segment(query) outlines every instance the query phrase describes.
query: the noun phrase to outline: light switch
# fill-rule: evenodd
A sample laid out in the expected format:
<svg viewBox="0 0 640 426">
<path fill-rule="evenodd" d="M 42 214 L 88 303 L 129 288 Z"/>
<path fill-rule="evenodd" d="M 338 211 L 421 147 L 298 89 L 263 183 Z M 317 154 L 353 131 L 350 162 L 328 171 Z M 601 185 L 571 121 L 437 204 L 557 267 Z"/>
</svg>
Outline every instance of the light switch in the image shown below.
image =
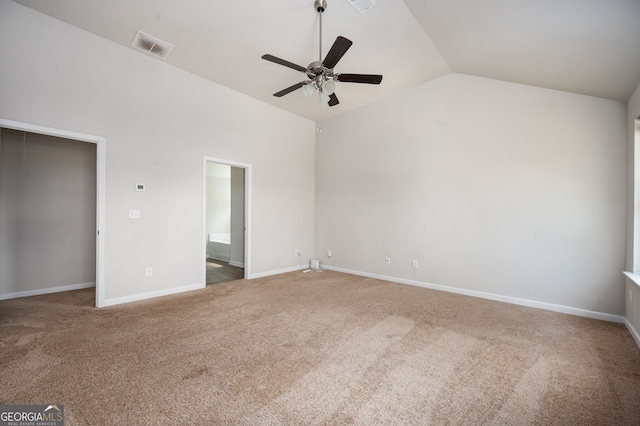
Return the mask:
<svg viewBox="0 0 640 426">
<path fill-rule="evenodd" d="M 140 219 L 141 216 L 140 209 L 129 209 L 129 213 L 128 217 L 131 219 Z"/>
</svg>

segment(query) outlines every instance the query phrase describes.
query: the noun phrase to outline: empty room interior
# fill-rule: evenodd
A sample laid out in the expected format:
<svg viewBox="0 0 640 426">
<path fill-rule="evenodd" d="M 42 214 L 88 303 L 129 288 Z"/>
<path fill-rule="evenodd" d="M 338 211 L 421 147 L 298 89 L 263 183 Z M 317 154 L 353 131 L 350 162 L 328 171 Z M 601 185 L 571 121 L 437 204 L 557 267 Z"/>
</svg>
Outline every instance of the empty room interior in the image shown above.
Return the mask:
<svg viewBox="0 0 640 426">
<path fill-rule="evenodd" d="M 63 405 L 66 424 L 640 424 L 640 183 L 636 148 L 640 143 L 640 1 L 304 0 L 225 2 L 183 1 L 0 0 L 0 376 L 0 405 Z"/>
</svg>

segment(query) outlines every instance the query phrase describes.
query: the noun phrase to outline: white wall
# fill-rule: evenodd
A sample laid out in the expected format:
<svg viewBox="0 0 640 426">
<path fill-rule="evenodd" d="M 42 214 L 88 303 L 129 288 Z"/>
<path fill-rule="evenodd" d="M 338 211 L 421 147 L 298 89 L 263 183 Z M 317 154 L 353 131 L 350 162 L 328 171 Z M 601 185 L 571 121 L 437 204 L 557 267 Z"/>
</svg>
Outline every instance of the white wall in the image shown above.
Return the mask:
<svg viewBox="0 0 640 426">
<path fill-rule="evenodd" d="M 451 74 L 386 100 L 326 121 L 316 147 L 316 254 L 324 264 L 337 268 L 568 307 L 621 316 L 624 310 L 622 273 L 625 259 L 625 189 L 626 183 L 625 106 L 618 102 L 458 74 Z M 412 269 L 413 258 L 419 261 L 420 269 Z M 393 259 L 390 265 L 384 264 L 386 255 Z M 332 250 L 332 258 L 326 256 L 326 250 Z"/>
<path fill-rule="evenodd" d="M 314 127 L 313 123 L 177 69 L 159 60 L 100 38 L 7 0 L 0 0 L 0 117 L 7 119 L 106 137 L 106 210 L 105 215 L 106 301 L 115 303 L 155 292 L 168 292 L 182 287 L 202 284 L 203 240 L 203 155 L 252 165 L 252 273 L 265 273 L 298 266 L 295 249 L 310 253 L 313 249 Z M 141 220 L 129 220 L 127 214 L 129 208 L 140 208 Z M 146 192 L 135 192 L 135 183 L 146 183 Z M 146 266 L 153 266 L 153 277 L 144 278 Z"/>
<path fill-rule="evenodd" d="M 231 233 L 231 166 L 217 163 L 208 162 L 207 165 L 207 220 L 207 234 L 216 233 Z"/>
</svg>

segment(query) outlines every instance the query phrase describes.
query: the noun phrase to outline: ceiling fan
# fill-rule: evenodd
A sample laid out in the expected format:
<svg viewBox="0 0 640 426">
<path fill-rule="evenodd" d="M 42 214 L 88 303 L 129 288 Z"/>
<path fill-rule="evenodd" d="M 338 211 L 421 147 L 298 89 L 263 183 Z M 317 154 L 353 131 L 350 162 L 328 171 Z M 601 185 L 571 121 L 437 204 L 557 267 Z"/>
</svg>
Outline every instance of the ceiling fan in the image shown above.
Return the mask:
<svg viewBox="0 0 640 426">
<path fill-rule="evenodd" d="M 273 94 L 277 97 L 281 97 L 298 89 L 302 88 L 304 95 L 310 97 L 318 90 L 321 102 L 327 102 L 329 106 L 336 106 L 339 102 L 335 92 L 336 82 L 373 84 L 381 84 L 383 75 L 361 74 L 336 74 L 333 70 L 338 62 L 352 45 L 352 41 L 342 36 L 338 36 L 324 60 L 322 60 L 322 15 L 327 6 L 326 0 L 314 0 L 314 7 L 319 14 L 320 24 L 319 60 L 309 64 L 306 68 L 269 54 L 262 55 L 262 59 L 276 63 L 306 74 L 309 79 L 298 83 Z"/>
</svg>

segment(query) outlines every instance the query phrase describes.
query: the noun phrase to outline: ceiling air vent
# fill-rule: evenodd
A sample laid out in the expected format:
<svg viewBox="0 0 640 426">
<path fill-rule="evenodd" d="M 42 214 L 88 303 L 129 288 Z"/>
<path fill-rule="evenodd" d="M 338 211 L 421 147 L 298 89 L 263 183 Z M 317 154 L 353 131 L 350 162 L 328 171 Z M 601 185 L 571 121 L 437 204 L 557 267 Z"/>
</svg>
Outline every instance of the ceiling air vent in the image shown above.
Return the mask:
<svg viewBox="0 0 640 426">
<path fill-rule="evenodd" d="M 165 59 L 174 47 L 174 46 L 157 38 L 145 33 L 141 31 L 138 31 L 130 45 L 135 48 L 160 58 Z"/>
<path fill-rule="evenodd" d="M 347 0 L 360 14 L 364 14 L 366 12 L 370 9 L 377 5 L 376 1 L 372 0 Z"/>
</svg>

